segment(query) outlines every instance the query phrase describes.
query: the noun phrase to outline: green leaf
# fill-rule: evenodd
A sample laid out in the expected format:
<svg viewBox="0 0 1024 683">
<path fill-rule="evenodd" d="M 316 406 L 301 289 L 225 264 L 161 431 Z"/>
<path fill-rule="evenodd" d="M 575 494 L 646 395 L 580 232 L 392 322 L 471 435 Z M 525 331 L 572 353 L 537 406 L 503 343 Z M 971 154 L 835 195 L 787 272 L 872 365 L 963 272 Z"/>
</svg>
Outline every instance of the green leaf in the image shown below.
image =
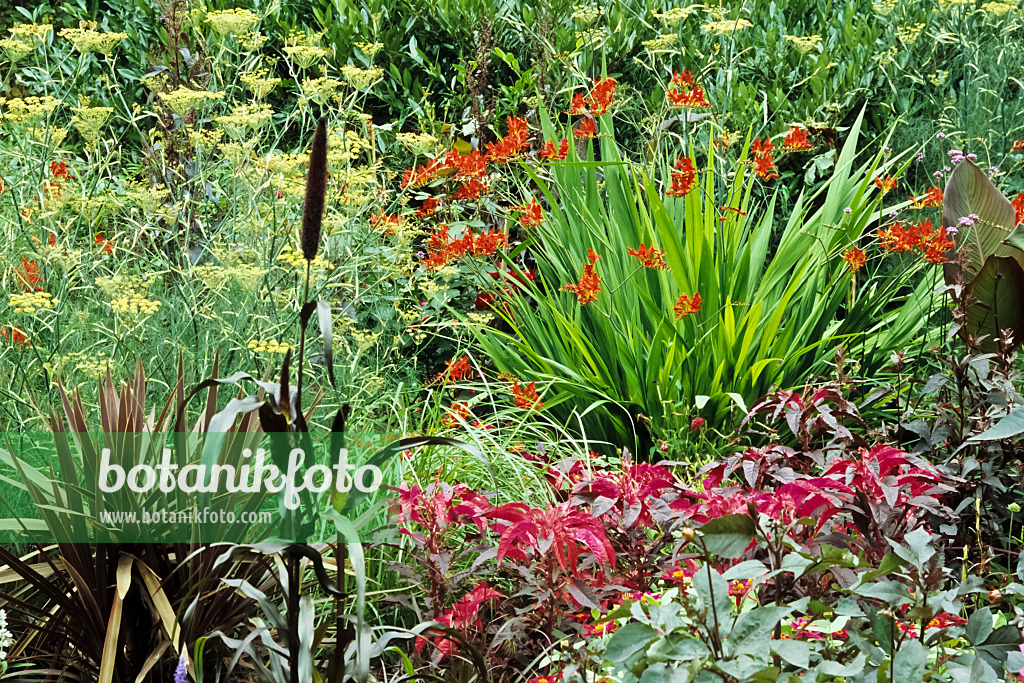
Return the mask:
<svg viewBox="0 0 1024 683">
<path fill-rule="evenodd" d="M 976 611 L 969 617 L 965 634 L 969 642 L 973 645 L 977 646 L 983 644 L 992 632 L 994 624 L 992 614 L 990 608 L 986 608 Z"/>
<path fill-rule="evenodd" d="M 718 557 L 727 559 L 739 557 L 749 545 L 754 536 L 755 526 L 753 519 L 749 515 L 741 514 L 733 514 L 710 520 L 700 528 L 701 537 L 708 552 Z"/>
<path fill-rule="evenodd" d="M 911 595 L 906 585 L 895 581 L 886 580 L 867 584 L 857 587 L 851 590 L 854 594 L 864 597 L 877 599 L 882 601 L 893 607 L 898 607 L 912 601 Z"/>
<path fill-rule="evenodd" d="M 1002 418 L 986 431 L 978 435 L 971 437 L 968 441 L 995 441 L 1014 438 L 1024 433 L 1024 407 L 1018 407 Z"/>
<path fill-rule="evenodd" d="M 771 637 L 773 631 L 780 620 L 791 612 L 793 608 L 770 605 L 756 608 L 741 614 L 730 631 L 725 641 L 725 647 L 730 656 L 750 655 L 755 656 L 765 652 L 765 644 Z"/>
<path fill-rule="evenodd" d="M 728 595 L 729 584 L 717 571 L 708 565 L 704 565 L 693 576 L 693 588 L 697 593 L 706 612 L 704 616 L 704 623 L 708 629 L 718 628 L 729 617 L 735 599 Z"/>
<path fill-rule="evenodd" d="M 652 640 L 660 636 L 652 626 L 638 622 L 629 622 L 614 632 L 609 641 L 604 654 L 605 658 L 618 666 L 622 666 L 632 659 L 639 653 L 646 650 L 651 644 Z"/>
<path fill-rule="evenodd" d="M 913 683 L 924 680 L 926 671 L 928 649 L 917 640 L 909 640 L 903 644 L 893 659 L 892 668 L 892 681 L 902 683 Z"/>
<path fill-rule="evenodd" d="M 812 648 L 810 643 L 804 641 L 791 639 L 771 640 L 771 647 L 774 652 L 787 662 L 801 669 L 807 669 L 809 666 L 809 661 Z"/>
<path fill-rule="evenodd" d="M 987 259 L 977 276 L 964 287 L 967 297 L 966 318 L 961 334 L 985 337 L 981 346 L 983 350 L 994 351 L 998 348 L 997 341 L 1003 329 L 1011 329 L 1018 343 L 1024 336 L 1024 306 L 1020 305 L 1024 297 L 1024 269 L 1014 258 L 993 256 Z"/>
</svg>

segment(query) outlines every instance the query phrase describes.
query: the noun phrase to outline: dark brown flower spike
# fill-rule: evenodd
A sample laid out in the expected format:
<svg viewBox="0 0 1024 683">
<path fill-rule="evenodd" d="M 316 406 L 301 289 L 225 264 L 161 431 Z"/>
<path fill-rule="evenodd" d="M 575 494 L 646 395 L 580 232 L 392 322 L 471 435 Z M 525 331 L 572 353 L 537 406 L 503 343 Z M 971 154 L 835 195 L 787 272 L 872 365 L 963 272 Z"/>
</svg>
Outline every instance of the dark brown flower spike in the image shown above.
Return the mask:
<svg viewBox="0 0 1024 683">
<path fill-rule="evenodd" d="M 326 191 L 327 169 L 327 134 L 325 122 L 322 118 L 315 132 L 310 150 L 309 165 L 306 184 L 304 207 L 300 240 L 303 257 L 308 261 L 315 259 L 319 247 Z"/>
</svg>

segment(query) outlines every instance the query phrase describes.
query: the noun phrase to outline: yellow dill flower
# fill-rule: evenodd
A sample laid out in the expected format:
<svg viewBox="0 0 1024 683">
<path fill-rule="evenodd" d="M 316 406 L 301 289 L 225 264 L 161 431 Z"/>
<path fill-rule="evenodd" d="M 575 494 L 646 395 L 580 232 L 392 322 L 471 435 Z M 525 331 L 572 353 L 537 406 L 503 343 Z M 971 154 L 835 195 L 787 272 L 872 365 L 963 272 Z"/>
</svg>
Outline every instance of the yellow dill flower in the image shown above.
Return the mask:
<svg viewBox="0 0 1024 683">
<path fill-rule="evenodd" d="M 982 5 L 981 10 L 987 13 L 996 15 L 997 16 L 1004 16 L 1015 8 L 1015 6 L 1007 3 L 995 1 L 991 1 Z"/>
<path fill-rule="evenodd" d="M 572 14 L 572 18 L 580 22 L 581 26 L 589 26 L 591 25 L 604 14 L 604 8 L 580 8 L 575 10 Z"/>
<path fill-rule="evenodd" d="M 239 35 L 248 33 L 259 22 L 259 17 L 248 9 L 230 9 L 211 12 L 206 15 L 206 20 L 210 25 L 214 32 L 221 36 L 225 36 L 230 34 Z"/>
<path fill-rule="evenodd" d="M 306 261 L 301 251 L 296 250 L 290 246 L 285 246 L 276 259 L 297 269 L 305 269 L 306 265 Z M 313 259 L 311 264 L 313 268 L 322 268 L 328 270 L 333 270 L 335 266 L 330 262 L 324 259 L 320 255 Z"/>
<path fill-rule="evenodd" d="M 384 46 L 382 43 L 356 42 L 353 44 L 361 53 L 367 57 L 372 59 Z"/>
<path fill-rule="evenodd" d="M 223 100 L 223 92 L 213 92 L 192 90 L 186 87 L 181 87 L 174 91 L 160 94 L 161 100 L 181 117 L 186 116 L 188 112 L 194 109 L 204 109 L 212 100 Z"/>
<path fill-rule="evenodd" d="M 27 96 L 25 97 L 6 100 L 7 110 L 3 115 L 8 120 L 14 122 L 35 122 L 47 117 L 63 104 L 61 100 L 48 96 Z"/>
<path fill-rule="evenodd" d="M 260 69 L 250 73 L 240 75 L 240 80 L 245 84 L 256 99 L 263 99 L 275 88 L 281 83 L 281 78 L 266 77 L 269 72 L 267 69 Z"/>
<path fill-rule="evenodd" d="M 675 27 L 681 21 L 695 12 L 694 8 L 692 6 L 688 7 L 675 7 L 663 13 L 654 12 L 653 16 L 662 22 L 665 27 L 670 28 Z"/>
<path fill-rule="evenodd" d="M 97 22 L 87 22 L 81 21 L 78 29 L 62 29 L 57 35 L 71 42 L 76 50 L 82 53 L 96 52 L 109 56 L 117 45 L 123 40 L 128 38 L 128 34 L 121 32 L 101 32 L 96 30 Z"/>
<path fill-rule="evenodd" d="M 238 140 L 248 136 L 253 131 L 257 131 L 270 121 L 274 113 L 270 106 L 265 104 L 244 104 L 233 107 L 230 115 L 216 117 L 214 120 L 229 136 Z"/>
<path fill-rule="evenodd" d="M 269 353 L 284 354 L 291 350 L 295 349 L 294 345 L 286 343 L 279 342 L 275 340 L 266 340 L 254 339 L 248 343 L 247 348 L 257 353 Z"/>
<path fill-rule="evenodd" d="M 341 85 L 341 82 L 331 78 L 325 77 L 321 77 L 313 79 L 304 79 L 301 83 L 302 96 L 300 98 L 300 105 L 305 105 L 309 100 L 322 105 L 327 103 Z"/>
<path fill-rule="evenodd" d="M 314 64 L 327 55 L 327 50 L 316 46 L 298 45 L 294 46 L 287 46 L 282 49 L 291 61 L 299 67 L 305 69 L 310 67 Z"/>
<path fill-rule="evenodd" d="M 360 90 L 364 90 L 368 88 L 381 77 L 383 71 L 375 67 L 367 69 L 362 69 L 352 65 L 346 65 L 341 67 L 342 74 L 353 88 Z"/>
<path fill-rule="evenodd" d="M 268 41 L 268 37 L 258 32 L 254 31 L 249 33 L 237 36 L 237 40 L 240 46 L 247 52 L 255 52 L 261 49 Z"/>
<path fill-rule="evenodd" d="M 924 28 L 924 23 L 917 23 L 912 25 L 901 27 L 897 29 L 897 37 L 907 46 L 913 45 Z"/>
<path fill-rule="evenodd" d="M 396 134 L 397 141 L 403 144 L 409 152 L 417 156 L 421 156 L 429 154 L 435 150 L 438 140 L 435 136 L 427 133 L 413 132 L 405 132 Z"/>
<path fill-rule="evenodd" d="M 754 26 L 751 22 L 741 17 L 736 19 L 725 19 L 709 22 L 703 25 L 701 28 L 710 33 L 727 34 L 737 30 L 748 28 Z"/>
<path fill-rule="evenodd" d="M 816 49 L 821 41 L 821 36 L 817 34 L 800 37 L 788 35 L 784 35 L 784 39 L 792 43 L 797 50 L 802 54 L 806 54 Z"/>
<path fill-rule="evenodd" d="M 673 45 L 677 42 L 678 35 L 673 33 L 661 35 L 654 39 L 642 41 L 642 45 L 649 51 L 653 53 L 662 52 L 671 50 Z"/>
<path fill-rule="evenodd" d="M 91 145 L 95 144 L 99 138 L 99 131 L 113 112 L 113 108 L 107 107 L 88 107 L 88 101 L 80 107 L 74 109 L 75 115 L 72 121 L 75 128 L 86 142 Z"/>
<path fill-rule="evenodd" d="M 60 302 L 55 299 L 47 292 L 41 291 L 11 295 L 9 305 L 13 312 L 19 314 L 32 314 L 40 310 L 45 310 L 54 308 Z"/>
<path fill-rule="evenodd" d="M 113 311 L 122 315 L 131 316 L 143 316 L 155 314 L 162 304 L 159 300 L 154 300 L 148 299 L 143 293 L 132 293 L 114 298 L 110 304 Z"/>
</svg>

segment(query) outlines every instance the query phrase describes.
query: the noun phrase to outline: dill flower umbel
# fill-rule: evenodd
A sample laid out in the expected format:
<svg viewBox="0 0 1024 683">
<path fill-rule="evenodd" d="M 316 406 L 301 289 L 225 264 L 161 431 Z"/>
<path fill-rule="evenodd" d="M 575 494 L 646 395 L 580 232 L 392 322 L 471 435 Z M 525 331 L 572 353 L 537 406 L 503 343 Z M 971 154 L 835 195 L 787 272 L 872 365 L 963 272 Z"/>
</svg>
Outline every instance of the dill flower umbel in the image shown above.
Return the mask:
<svg viewBox="0 0 1024 683">
<path fill-rule="evenodd" d="M 23 98 L 15 98 L 6 101 L 7 110 L 2 116 L 10 121 L 21 123 L 35 123 L 47 117 L 63 104 L 60 100 L 49 96 L 27 96 Z"/>
<path fill-rule="evenodd" d="M 341 85 L 341 81 L 327 77 L 320 77 L 313 79 L 304 79 L 301 83 L 302 96 L 298 99 L 301 106 L 311 101 L 322 105 L 327 103 L 336 92 Z"/>
<path fill-rule="evenodd" d="M 57 35 L 71 42 L 76 50 L 82 53 L 95 52 L 109 56 L 120 42 L 128 37 L 127 33 L 119 32 L 101 32 L 96 30 L 97 23 L 82 21 L 77 29 L 62 29 Z"/>
<path fill-rule="evenodd" d="M 192 90 L 186 87 L 181 87 L 174 91 L 160 94 L 161 100 L 177 114 L 182 118 L 191 110 L 205 108 L 211 101 L 223 99 L 224 93 Z"/>
<path fill-rule="evenodd" d="M 403 144 L 410 153 L 419 156 L 427 155 L 434 151 L 438 141 L 436 137 L 428 133 L 414 132 L 398 133 L 396 135 L 397 141 Z"/>
<path fill-rule="evenodd" d="M 346 65 L 341 67 L 342 74 L 353 88 L 360 90 L 364 90 L 368 88 L 381 77 L 383 71 L 378 68 L 361 69 L 352 65 Z"/>
<path fill-rule="evenodd" d="M 144 294 L 138 293 L 134 293 L 129 295 L 119 296 L 111 301 L 111 309 L 122 315 L 134 316 L 143 315 L 150 315 L 156 313 L 161 305 L 161 301 L 148 299 Z"/>
<path fill-rule="evenodd" d="M 793 44 L 796 49 L 802 54 L 806 54 L 818 48 L 821 41 L 821 36 L 817 34 L 813 35 L 800 37 L 785 34 L 784 38 Z"/>
<path fill-rule="evenodd" d="M 290 246 L 285 246 L 276 259 L 294 268 L 304 270 L 306 265 L 306 261 L 301 251 L 296 250 Z M 319 256 L 316 256 L 311 262 L 312 268 L 324 268 L 331 271 L 335 265 Z"/>
<path fill-rule="evenodd" d="M 290 350 L 294 350 L 295 346 L 287 343 L 279 342 L 275 340 L 265 340 L 253 339 L 247 346 L 248 349 L 258 353 L 268 353 L 285 354 Z"/>
<path fill-rule="evenodd" d="M 16 62 L 45 43 L 46 36 L 52 28 L 51 24 L 16 24 L 8 29 L 11 34 L 3 44 L 4 52 L 12 62 Z"/>
<path fill-rule="evenodd" d="M 88 107 L 88 100 L 78 108 L 74 109 L 75 115 L 72 121 L 75 128 L 86 142 L 91 145 L 95 144 L 99 138 L 99 131 L 113 112 L 113 108 L 107 107 Z"/>
<path fill-rule="evenodd" d="M 382 43 L 356 42 L 353 44 L 361 53 L 367 57 L 372 59 L 384 46 Z"/>
<path fill-rule="evenodd" d="M 741 17 L 736 19 L 725 19 L 708 22 L 701 27 L 705 32 L 721 34 L 727 34 L 737 30 L 748 28 L 754 26 L 751 22 Z"/>
<path fill-rule="evenodd" d="M 270 106 L 265 104 L 242 104 L 232 108 L 230 115 L 218 116 L 214 120 L 229 136 L 237 140 L 247 137 L 253 131 L 257 131 L 270 121 L 274 113 Z"/>
<path fill-rule="evenodd" d="M 282 49 L 291 61 L 301 68 L 305 69 L 310 67 L 327 55 L 327 50 L 316 46 L 300 45 L 294 46 L 287 46 Z"/>
<path fill-rule="evenodd" d="M 654 12 L 653 16 L 663 23 L 668 28 L 674 27 L 684 19 L 695 12 L 691 7 L 675 7 L 663 13 Z"/>
<path fill-rule="evenodd" d="M 207 14 L 206 19 L 215 33 L 222 36 L 232 34 L 239 36 L 248 33 L 259 22 L 259 17 L 248 9 L 230 9 L 219 11 L 214 11 Z"/>
<path fill-rule="evenodd" d="M 14 313 L 23 314 L 32 314 L 40 310 L 51 309 L 60 302 L 54 298 L 48 292 L 42 291 L 37 291 L 11 295 L 9 304 Z"/>
<path fill-rule="evenodd" d="M 281 79 L 274 77 L 268 77 L 269 69 L 259 69 L 252 72 L 240 75 L 239 79 L 245 84 L 256 99 L 263 99 L 275 88 L 281 83 Z"/>
</svg>

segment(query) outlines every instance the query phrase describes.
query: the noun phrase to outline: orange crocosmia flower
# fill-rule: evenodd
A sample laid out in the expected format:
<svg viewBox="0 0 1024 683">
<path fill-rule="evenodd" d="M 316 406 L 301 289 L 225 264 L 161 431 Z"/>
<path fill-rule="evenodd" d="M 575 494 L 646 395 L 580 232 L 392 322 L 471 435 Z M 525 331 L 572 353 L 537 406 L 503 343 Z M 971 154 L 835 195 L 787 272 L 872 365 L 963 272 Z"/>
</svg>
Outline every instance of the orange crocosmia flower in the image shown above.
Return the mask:
<svg viewBox="0 0 1024 683">
<path fill-rule="evenodd" d="M 675 168 L 680 169 L 672 172 L 670 177 L 671 187 L 664 193 L 668 196 L 673 197 L 679 197 L 684 196 L 692 190 L 695 184 L 695 166 L 693 160 L 688 157 L 683 157 L 676 161 Z"/>
<path fill-rule="evenodd" d="M 774 150 L 773 144 L 769 138 L 766 138 L 762 141 L 760 137 L 756 137 L 752 143 L 750 148 L 756 157 L 757 156 L 769 154 Z"/>
<path fill-rule="evenodd" d="M 691 87 L 697 84 L 688 70 L 681 73 L 675 71 L 672 78 L 673 83 L 679 86 L 686 86 Z"/>
<path fill-rule="evenodd" d="M 582 121 L 578 127 L 573 129 L 573 134 L 576 139 L 588 139 L 594 137 L 596 130 L 595 119 L 586 116 Z"/>
<path fill-rule="evenodd" d="M 6 340 L 11 344 L 24 347 L 24 346 L 28 345 L 27 336 L 23 329 L 15 325 L 0 327 L 0 337 Z"/>
<path fill-rule="evenodd" d="M 512 210 L 520 212 L 519 221 L 524 227 L 533 227 L 539 225 L 543 219 L 543 214 L 541 206 L 534 197 L 530 203 L 525 205 L 512 207 Z"/>
<path fill-rule="evenodd" d="M 600 280 L 594 270 L 596 262 L 600 257 L 592 249 L 588 249 L 588 259 L 589 263 L 584 266 L 583 274 L 579 283 L 564 285 L 559 291 L 568 291 L 575 294 L 580 305 L 584 305 L 596 300 L 597 294 L 601 291 Z"/>
<path fill-rule="evenodd" d="M 769 152 L 764 154 L 755 156 L 754 162 L 756 175 L 764 180 L 768 180 L 775 179 L 780 177 L 776 171 L 776 167 L 772 156 Z"/>
<path fill-rule="evenodd" d="M 539 411 L 543 406 L 543 402 L 540 398 L 535 387 L 535 382 L 531 382 L 521 388 L 518 380 L 515 380 L 511 389 L 514 398 L 514 402 L 517 407 L 526 410 L 532 410 Z"/>
<path fill-rule="evenodd" d="M 436 159 L 431 159 L 428 163 L 406 170 L 403 174 L 403 179 L 400 187 L 405 188 L 410 186 L 415 187 L 429 183 L 444 169 L 440 161 Z"/>
<path fill-rule="evenodd" d="M 452 148 L 445 159 L 444 166 L 455 169 L 457 178 L 480 177 L 486 175 L 486 157 L 477 150 L 473 150 L 467 154 L 463 155 L 457 149 Z"/>
<path fill-rule="evenodd" d="M 1018 140 L 1014 141 L 1013 145 L 1010 151 L 1013 152 L 1013 151 L 1024 150 L 1024 140 Z"/>
<path fill-rule="evenodd" d="M 945 197 L 941 188 L 933 186 L 919 199 L 910 195 L 909 200 L 914 204 L 916 208 L 924 208 L 934 206 L 941 206 Z"/>
<path fill-rule="evenodd" d="M 813 149 L 814 145 L 809 141 L 807 128 L 792 126 L 783 140 L 783 148 L 789 151 L 805 151 Z"/>
<path fill-rule="evenodd" d="M 883 194 L 888 191 L 896 188 L 898 180 L 896 177 L 890 176 L 884 178 L 878 177 L 874 178 L 874 183 L 878 188 L 882 190 Z"/>
<path fill-rule="evenodd" d="M 862 250 L 855 246 L 853 246 L 845 251 L 842 256 L 842 259 L 848 263 L 852 272 L 856 272 L 866 263 L 866 255 Z"/>
<path fill-rule="evenodd" d="M 437 375 L 436 380 L 444 382 L 451 381 L 460 382 L 473 375 L 473 371 L 468 356 L 462 356 L 457 359 L 453 358 L 446 362 L 446 369 Z"/>
<path fill-rule="evenodd" d="M 382 229 L 385 234 L 391 235 L 395 234 L 395 228 L 401 225 L 401 219 L 398 214 L 388 215 L 382 209 L 379 213 L 370 215 L 370 227 Z"/>
<path fill-rule="evenodd" d="M 703 301 L 699 293 L 695 292 L 692 297 L 686 294 L 680 294 L 676 304 L 673 309 L 675 313 L 676 320 L 680 320 L 691 314 L 699 312 Z"/>
<path fill-rule="evenodd" d="M 735 207 L 725 206 L 719 206 L 718 210 L 724 213 L 734 213 L 740 216 L 746 216 L 747 212 L 741 210 Z M 717 220 L 722 221 L 727 220 L 728 216 L 722 216 Z"/>
<path fill-rule="evenodd" d="M 701 109 L 710 108 L 711 104 L 707 99 L 703 88 L 699 85 L 695 85 L 690 88 L 682 90 L 675 88 L 670 89 L 666 92 L 666 96 L 670 101 L 673 107 L 688 109 Z"/>
<path fill-rule="evenodd" d="M 416 214 L 417 217 L 427 217 L 433 215 L 439 207 L 440 201 L 438 198 L 431 196 L 424 199 Z"/>
<path fill-rule="evenodd" d="M 580 93 L 576 93 L 572 98 L 570 109 L 568 113 L 571 115 L 576 115 L 583 114 L 586 110 L 586 105 L 584 96 Z"/>
<path fill-rule="evenodd" d="M 20 266 L 15 271 L 15 276 L 24 291 L 29 292 L 41 289 L 36 285 L 43 280 L 40 274 L 40 266 L 33 260 L 22 257 Z"/>
<path fill-rule="evenodd" d="M 563 138 L 557 148 L 552 140 L 548 140 L 543 148 L 540 152 L 540 157 L 550 160 L 563 160 L 567 158 L 569 150 L 568 140 Z"/>
<path fill-rule="evenodd" d="M 488 193 L 488 186 L 479 180 L 474 178 L 462 184 L 458 190 L 452 195 L 452 199 L 457 200 L 475 200 L 482 194 Z"/>
<path fill-rule="evenodd" d="M 105 239 L 102 234 L 103 233 L 97 232 L 95 239 L 95 244 L 99 246 L 102 253 L 110 256 L 113 252 L 113 241 Z"/>
<path fill-rule="evenodd" d="M 605 78 L 599 80 L 595 79 L 594 87 L 586 101 L 593 114 L 598 115 L 606 113 L 613 102 L 614 95 L 614 91 L 617 86 L 616 81 L 612 78 Z"/>
<path fill-rule="evenodd" d="M 635 257 L 639 259 L 644 267 L 656 269 L 666 268 L 667 264 L 663 259 L 663 252 L 652 245 L 647 248 L 642 242 L 636 250 L 627 247 L 627 254 Z"/>
<path fill-rule="evenodd" d="M 446 413 L 442 419 L 442 425 L 448 427 L 455 427 L 459 425 L 460 420 L 465 421 L 472 414 L 467 402 L 454 402 L 451 407 L 447 409 Z"/>
<path fill-rule="evenodd" d="M 1011 203 L 1015 211 L 1015 224 L 1024 223 L 1024 192 L 1020 192 L 1016 198 Z"/>
<path fill-rule="evenodd" d="M 50 168 L 51 173 L 56 179 L 65 180 L 75 180 L 76 178 L 67 167 L 64 161 L 56 162 L 58 161 L 51 161 Z"/>
<path fill-rule="evenodd" d="M 955 242 L 949 239 L 946 234 L 945 228 L 940 228 L 934 238 L 926 247 L 924 258 L 929 262 L 935 264 L 945 263 L 948 259 L 945 254 L 955 247 Z"/>
</svg>

